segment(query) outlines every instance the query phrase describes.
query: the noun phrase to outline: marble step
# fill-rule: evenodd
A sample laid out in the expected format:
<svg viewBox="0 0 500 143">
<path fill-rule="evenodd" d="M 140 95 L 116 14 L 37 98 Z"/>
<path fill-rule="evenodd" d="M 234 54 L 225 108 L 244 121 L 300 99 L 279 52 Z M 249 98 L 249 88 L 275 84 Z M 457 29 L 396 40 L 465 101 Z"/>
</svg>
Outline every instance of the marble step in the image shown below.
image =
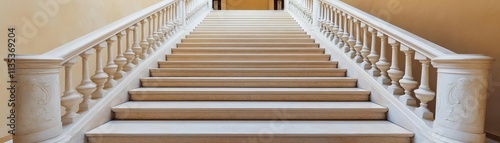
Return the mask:
<svg viewBox="0 0 500 143">
<path fill-rule="evenodd" d="M 371 102 L 334 102 L 288 101 L 130 101 L 111 108 L 114 114 L 114 119 L 121 120 L 211 120 L 270 120 L 277 118 L 285 120 L 374 120 L 381 120 L 386 119 L 387 108 L 381 106 Z"/>
<path fill-rule="evenodd" d="M 177 44 L 178 49 L 179 48 L 190 47 L 232 47 L 230 48 L 237 47 L 259 47 L 263 48 L 276 47 L 285 47 L 292 48 L 290 47 L 305 48 L 319 48 L 319 44 L 315 43 L 303 43 L 305 42 L 298 43 L 300 42 L 294 43 L 295 42 L 291 43 L 181 43 Z"/>
<path fill-rule="evenodd" d="M 152 77 L 345 77 L 347 69 L 325 68 L 154 68 L 149 70 Z"/>
<path fill-rule="evenodd" d="M 244 34 L 246 35 L 240 34 L 193 34 L 189 35 L 187 35 L 186 38 L 280 38 L 284 39 L 289 38 L 289 39 L 300 38 L 311 38 L 311 36 L 303 34 Z"/>
<path fill-rule="evenodd" d="M 130 97 L 132 101 L 368 101 L 369 97 L 370 91 L 357 88 L 138 88 L 129 91 Z"/>
<path fill-rule="evenodd" d="M 243 44 L 250 43 L 314 43 L 315 41 L 314 39 L 306 38 L 257 38 L 188 38 L 186 39 L 182 39 L 182 43 L 245 43 Z"/>
<path fill-rule="evenodd" d="M 194 31 L 305 31 L 301 28 L 297 27 L 200 27 L 193 30 Z"/>
<path fill-rule="evenodd" d="M 325 49 L 317 48 L 271 48 L 267 49 L 263 48 L 173 48 L 172 50 L 172 54 L 324 54 Z"/>
<path fill-rule="evenodd" d="M 175 120 L 165 121 L 110 121 L 86 133 L 87 138 L 89 143 L 188 143 L 255 143 L 263 141 L 277 143 L 411 143 L 411 139 L 415 134 L 403 128 L 388 121 L 289 121 L 276 119 L 268 121 L 239 121 L 213 120 L 179 121 Z"/>
<path fill-rule="evenodd" d="M 266 88 L 351 88 L 356 87 L 357 82 L 357 78 L 343 77 L 145 77 L 140 79 L 143 87 L 229 87 L 243 87 Z"/>
<path fill-rule="evenodd" d="M 233 24 L 226 24 L 222 23 L 218 24 L 208 24 L 202 23 L 198 25 L 199 27 L 206 26 L 218 26 L 222 27 L 226 26 L 233 27 L 250 27 L 248 26 L 257 27 L 262 26 L 266 27 L 271 26 L 276 26 L 276 24 L 268 23 L 260 23 L 248 24 L 243 23 L 237 24 L 239 23 Z M 280 26 L 291 27 L 300 27 L 300 25 L 296 23 L 291 23 L 289 24 L 280 24 Z"/>
<path fill-rule="evenodd" d="M 307 33 L 304 31 L 193 31 L 189 33 L 193 35 L 198 34 L 222 34 L 220 35 L 227 34 L 239 34 L 243 35 L 248 34 L 302 34 L 306 35 Z"/>
<path fill-rule="evenodd" d="M 223 54 L 219 55 L 215 54 L 173 54 L 171 55 L 166 55 L 166 60 L 169 61 L 330 61 L 330 54 Z"/>
<path fill-rule="evenodd" d="M 337 68 L 337 61 L 159 61 L 159 68 Z"/>
</svg>

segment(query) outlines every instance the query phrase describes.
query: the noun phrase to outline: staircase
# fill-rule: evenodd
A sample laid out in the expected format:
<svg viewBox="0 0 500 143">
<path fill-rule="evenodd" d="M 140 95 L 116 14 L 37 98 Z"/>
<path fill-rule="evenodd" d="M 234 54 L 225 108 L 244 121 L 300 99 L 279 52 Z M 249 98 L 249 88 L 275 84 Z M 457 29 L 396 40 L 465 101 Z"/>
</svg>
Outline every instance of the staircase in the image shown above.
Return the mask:
<svg viewBox="0 0 500 143">
<path fill-rule="evenodd" d="M 150 77 L 141 78 L 142 87 L 129 91 L 130 101 L 112 108 L 115 116 L 113 120 L 86 133 L 87 141 L 93 143 L 246 143 L 410 143 L 413 133 L 386 120 L 387 108 L 370 102 L 370 91 L 357 88 L 357 77 L 346 77 L 346 69 L 337 68 L 337 62 L 330 59 L 331 55 L 324 54 L 324 50 L 315 43 L 288 13 L 281 11 L 212 11 L 205 20 L 166 56 L 166 61 L 160 61 L 158 68 L 150 69 Z"/>
</svg>

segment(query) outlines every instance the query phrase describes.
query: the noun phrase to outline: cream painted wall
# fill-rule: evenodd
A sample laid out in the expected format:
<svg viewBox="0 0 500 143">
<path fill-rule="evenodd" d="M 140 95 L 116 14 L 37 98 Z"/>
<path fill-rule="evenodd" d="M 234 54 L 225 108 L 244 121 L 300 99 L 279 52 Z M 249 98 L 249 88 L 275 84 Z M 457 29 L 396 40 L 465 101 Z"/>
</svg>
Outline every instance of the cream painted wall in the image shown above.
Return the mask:
<svg viewBox="0 0 500 143">
<path fill-rule="evenodd" d="M 482 54 L 490 56 L 500 60 L 500 47 L 496 43 L 500 38 L 498 35 L 500 32 L 500 1 L 496 0 L 481 0 L 479 1 L 467 0 L 378 0 L 374 1 L 362 0 L 341 0 L 351 5 L 387 21 L 455 52 L 463 54 Z M 487 112 L 486 131 L 500 136 L 500 124 L 497 123 L 500 119 L 500 83 L 500 75 L 494 73 L 500 73 L 500 61 L 497 61 L 493 66 L 493 75 L 496 92 L 488 97 L 488 103 Z"/>
<path fill-rule="evenodd" d="M 10 25 L 16 27 L 18 43 L 16 54 L 41 54 L 90 32 L 130 14 L 161 1 L 162 0 L 67 0 L 35 0 L 23 1 L 1 0 L 2 4 L 0 8 L 0 58 L 4 59 L 7 55 L 7 29 Z M 7 76 L 6 63 L 2 61 L 0 64 L 0 121 L 0 138 L 7 136 L 6 116 L 7 118 L 7 96 L 6 85 Z M 79 72 L 74 73 L 79 77 Z M 80 81 L 78 77 L 75 81 Z M 74 65 L 79 67 L 81 65 Z"/>
</svg>

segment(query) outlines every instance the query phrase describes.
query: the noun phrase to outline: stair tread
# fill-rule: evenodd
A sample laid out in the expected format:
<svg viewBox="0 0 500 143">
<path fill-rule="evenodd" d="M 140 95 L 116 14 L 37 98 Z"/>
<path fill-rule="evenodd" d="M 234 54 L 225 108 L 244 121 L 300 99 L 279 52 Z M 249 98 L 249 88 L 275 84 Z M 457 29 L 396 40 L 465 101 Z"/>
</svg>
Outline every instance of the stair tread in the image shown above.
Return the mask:
<svg viewBox="0 0 500 143">
<path fill-rule="evenodd" d="M 142 79 L 160 80 L 163 79 L 169 79 L 176 80 L 174 79 L 184 80 L 182 79 L 189 80 L 349 80 L 349 81 L 353 80 L 357 80 L 357 78 L 347 77 L 143 77 Z"/>
<path fill-rule="evenodd" d="M 413 133 L 399 126 L 387 121 L 288 121 L 284 122 L 276 121 L 240 121 L 220 120 L 216 121 L 210 120 L 202 120 L 192 121 L 186 120 L 178 121 L 174 120 L 166 121 L 111 121 L 92 130 L 86 133 L 87 137 L 115 136 L 173 136 L 188 135 L 193 136 L 197 135 L 224 136 L 240 136 L 262 134 L 262 130 L 267 128 L 271 125 L 278 127 L 283 127 L 283 129 L 274 131 L 273 136 L 307 136 L 311 137 L 318 136 L 346 136 L 350 137 L 361 136 L 382 136 L 405 137 L 413 137 Z"/>
<path fill-rule="evenodd" d="M 354 110 L 368 110 L 365 112 L 387 112 L 387 108 L 371 102 L 322 102 L 300 101 L 130 101 L 119 105 L 112 108 L 113 111 L 118 112 L 140 111 L 145 112 L 157 110 L 172 109 L 182 109 L 201 110 L 222 109 L 226 109 L 230 110 L 233 109 L 237 110 L 240 109 L 246 110 L 257 109 L 291 109 L 289 110 L 298 109 L 336 109 L 340 112 L 350 112 Z"/>
<path fill-rule="evenodd" d="M 253 92 L 327 92 L 331 94 L 333 94 L 336 92 L 348 94 L 361 93 L 369 94 L 371 92 L 370 91 L 358 88 L 136 88 L 138 89 L 133 89 L 128 92 L 132 93 L 151 92 L 161 93 L 162 92 L 170 91 L 189 92 L 204 91 L 208 92 L 212 91 L 233 92 L 231 91 Z M 151 94 L 153 93 L 148 93 Z"/>
</svg>

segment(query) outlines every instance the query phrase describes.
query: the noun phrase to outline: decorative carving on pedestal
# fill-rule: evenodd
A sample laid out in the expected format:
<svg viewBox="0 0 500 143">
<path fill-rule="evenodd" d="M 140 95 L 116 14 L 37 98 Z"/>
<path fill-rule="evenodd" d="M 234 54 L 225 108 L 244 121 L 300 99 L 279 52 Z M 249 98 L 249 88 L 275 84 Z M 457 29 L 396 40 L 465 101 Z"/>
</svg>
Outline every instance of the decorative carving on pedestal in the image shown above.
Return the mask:
<svg viewBox="0 0 500 143">
<path fill-rule="evenodd" d="M 441 101 L 447 103 L 441 103 L 447 105 L 452 108 L 448 108 L 445 110 L 441 110 L 443 115 L 446 118 L 444 119 L 452 122 L 456 122 L 469 125 L 476 123 L 479 117 L 480 113 L 485 110 L 484 107 L 486 106 L 480 106 L 480 100 L 484 100 L 486 98 L 477 98 L 477 96 L 482 96 L 486 95 L 486 85 L 485 81 L 477 78 L 461 78 L 449 83 L 450 88 L 449 90 L 448 101 Z M 468 90 L 462 90 L 466 88 Z"/>
</svg>

